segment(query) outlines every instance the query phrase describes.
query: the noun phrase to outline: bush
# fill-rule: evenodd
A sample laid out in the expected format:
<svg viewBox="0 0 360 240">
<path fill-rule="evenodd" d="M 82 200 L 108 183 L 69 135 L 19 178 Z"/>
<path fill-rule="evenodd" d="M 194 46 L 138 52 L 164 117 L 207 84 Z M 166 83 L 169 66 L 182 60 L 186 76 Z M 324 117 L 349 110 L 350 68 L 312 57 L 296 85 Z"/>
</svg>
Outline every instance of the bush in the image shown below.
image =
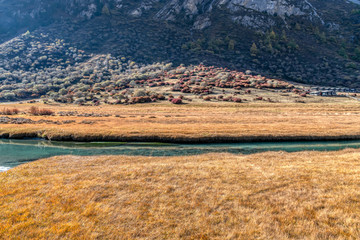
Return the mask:
<svg viewBox="0 0 360 240">
<path fill-rule="evenodd" d="M 133 103 L 145 103 L 152 102 L 152 100 L 149 96 L 146 96 L 142 97 L 133 97 L 130 102 Z"/>
<path fill-rule="evenodd" d="M 48 109 L 39 109 L 39 115 L 43 116 L 48 115 L 53 115 L 54 113 L 52 110 Z"/>
<path fill-rule="evenodd" d="M 147 95 L 145 91 L 143 90 L 136 90 L 134 93 L 134 97 L 142 97 Z"/>
<path fill-rule="evenodd" d="M 171 103 L 176 104 L 182 104 L 182 99 L 178 98 L 175 98 L 171 100 Z"/>
<path fill-rule="evenodd" d="M 30 114 L 33 115 L 38 115 L 39 109 L 36 107 L 32 106 L 29 111 Z"/>
<path fill-rule="evenodd" d="M 19 110 L 16 108 L 11 109 L 7 108 L 3 108 L 2 112 L 1 110 L 0 113 L 0 114 L 5 115 L 15 115 L 19 113 Z"/>
<path fill-rule="evenodd" d="M 165 100 L 166 99 L 164 95 L 160 94 L 157 96 L 158 101 L 159 100 Z"/>
<path fill-rule="evenodd" d="M 83 98 L 79 98 L 75 100 L 74 103 L 75 104 L 79 105 L 83 105 L 85 103 L 85 99 Z"/>
<path fill-rule="evenodd" d="M 233 98 L 232 101 L 237 103 L 241 103 L 242 101 L 242 99 L 240 98 Z"/>
<path fill-rule="evenodd" d="M 52 110 L 48 109 L 39 109 L 38 107 L 32 106 L 29 111 L 30 114 L 36 116 L 47 116 L 52 115 L 55 113 Z"/>
</svg>

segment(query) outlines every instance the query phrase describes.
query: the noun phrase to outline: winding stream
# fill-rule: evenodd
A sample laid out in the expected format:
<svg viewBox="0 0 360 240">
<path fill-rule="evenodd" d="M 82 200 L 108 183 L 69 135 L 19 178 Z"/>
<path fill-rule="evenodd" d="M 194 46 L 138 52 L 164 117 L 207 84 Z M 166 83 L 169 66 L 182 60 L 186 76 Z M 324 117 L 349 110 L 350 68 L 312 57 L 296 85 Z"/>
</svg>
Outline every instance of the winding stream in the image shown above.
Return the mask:
<svg viewBox="0 0 360 240">
<path fill-rule="evenodd" d="M 0 139 L 0 172 L 5 171 L 11 168 L 27 162 L 38 160 L 38 159 L 61 155 L 78 155 L 82 156 L 99 155 L 131 155 L 154 156 L 170 156 L 193 155 L 205 153 L 218 152 L 240 153 L 247 154 L 269 151 L 281 151 L 292 152 L 308 150 L 325 151 L 334 151 L 349 148 L 360 148 L 360 141 L 348 141 L 308 142 L 274 142 L 252 143 L 209 144 L 191 144 L 193 145 L 179 144 L 147 143 L 122 143 L 100 142 L 87 143 L 77 142 L 52 142 L 44 140 L 4 140 Z"/>
</svg>

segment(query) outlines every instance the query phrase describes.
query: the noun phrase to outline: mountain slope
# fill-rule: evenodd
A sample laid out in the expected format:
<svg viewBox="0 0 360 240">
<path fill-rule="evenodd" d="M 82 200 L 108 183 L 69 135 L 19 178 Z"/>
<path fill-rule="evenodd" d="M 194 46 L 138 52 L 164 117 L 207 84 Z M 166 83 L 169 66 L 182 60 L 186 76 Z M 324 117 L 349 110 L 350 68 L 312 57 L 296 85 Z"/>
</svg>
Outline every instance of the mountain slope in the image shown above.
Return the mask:
<svg viewBox="0 0 360 240">
<path fill-rule="evenodd" d="M 85 50 L 87 54 L 112 54 L 116 56 L 125 56 L 137 62 L 148 63 L 159 61 L 190 64 L 204 63 L 211 65 L 224 66 L 241 70 L 249 69 L 273 77 L 302 82 L 326 85 L 344 85 L 350 87 L 359 87 L 360 37 L 359 33 L 360 13 L 358 5 L 344 0 L 304 0 L 300 1 L 286 0 L 152 0 L 138 0 L 134 1 L 120 0 L 67 0 L 63 1 L 29 0 L 12 1 L 8 0 L 0 0 L 0 41 L 5 41 L 28 30 L 46 34 L 62 40 L 74 47 Z"/>
</svg>

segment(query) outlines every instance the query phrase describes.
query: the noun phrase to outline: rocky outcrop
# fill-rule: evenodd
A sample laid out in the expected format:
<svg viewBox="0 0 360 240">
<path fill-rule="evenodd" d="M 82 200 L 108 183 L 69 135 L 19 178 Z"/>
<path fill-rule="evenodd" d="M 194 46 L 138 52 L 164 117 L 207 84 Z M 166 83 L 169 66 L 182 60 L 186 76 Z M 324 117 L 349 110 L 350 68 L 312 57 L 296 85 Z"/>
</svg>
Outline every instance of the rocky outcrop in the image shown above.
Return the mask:
<svg viewBox="0 0 360 240">
<path fill-rule="evenodd" d="M 154 19 L 175 21 L 179 15 L 184 16 L 189 19 L 194 21 L 194 28 L 200 30 L 211 25 L 208 15 L 212 13 L 214 9 L 227 9 L 231 13 L 229 18 L 237 22 L 246 26 L 257 27 L 258 25 L 265 26 L 271 25 L 262 21 L 256 22 L 258 20 L 252 16 L 248 16 L 249 11 L 260 13 L 265 13 L 271 16 L 276 15 L 284 19 L 288 16 L 304 16 L 313 21 L 323 21 L 317 10 L 309 1 L 305 0 L 296 1 L 292 0 L 170 0 L 166 1 L 154 0 L 140 0 L 136 1 L 120 0 L 55 0 L 51 1 L 43 0 L 22 0 L 18 1 L 6 0 L 0 0 L 0 31 L 7 31 L 14 27 L 26 26 L 27 23 L 35 23 L 37 18 L 46 22 L 55 19 L 70 17 L 74 17 L 80 20 L 85 20 L 104 13 L 109 13 L 109 10 L 120 10 L 132 17 L 140 17 L 149 10 L 154 9 Z"/>
<path fill-rule="evenodd" d="M 299 1 L 283 0 L 270 1 L 268 0 L 171 0 L 156 14 L 156 18 L 164 20 L 175 20 L 178 15 L 182 13 L 189 19 L 196 19 L 194 27 L 196 29 L 202 29 L 211 25 L 208 19 L 204 15 L 210 14 L 214 8 L 223 9 L 228 9 L 232 15 L 230 17 L 236 22 L 243 25 L 255 28 L 268 27 L 273 25 L 273 23 L 267 23 L 264 19 L 248 15 L 250 9 L 251 15 L 252 15 L 254 11 L 258 13 L 265 13 L 271 16 L 279 16 L 284 19 L 289 16 L 306 16 L 309 20 L 324 23 L 322 19 L 310 2 L 306 0 Z"/>
</svg>

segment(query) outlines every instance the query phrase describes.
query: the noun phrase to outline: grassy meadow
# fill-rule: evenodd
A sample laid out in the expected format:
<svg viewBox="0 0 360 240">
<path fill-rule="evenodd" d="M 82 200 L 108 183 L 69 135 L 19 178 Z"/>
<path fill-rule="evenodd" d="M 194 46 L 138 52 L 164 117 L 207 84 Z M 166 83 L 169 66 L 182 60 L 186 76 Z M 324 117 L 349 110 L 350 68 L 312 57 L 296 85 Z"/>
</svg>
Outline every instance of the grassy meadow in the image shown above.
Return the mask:
<svg viewBox="0 0 360 240">
<path fill-rule="evenodd" d="M 248 155 L 216 154 L 176 157 L 104 156 L 85 157 L 61 156 L 25 164 L 0 174 L 0 239 L 356 239 L 360 238 L 360 150 L 344 150 L 336 152 L 299 152 L 295 153 L 271 152 Z M 129 105 L 78 106 L 65 104 L 17 103 L 0 105 L 0 109 L 16 109 L 16 115 L 0 115 L 0 135 L 13 138 L 34 137 L 43 137 L 55 140 L 120 140 L 197 141 L 233 139 L 246 141 L 279 139 L 360 138 L 360 110 L 358 101 L 343 98 L 319 98 L 317 102 L 310 102 L 305 104 L 292 102 L 282 103 L 257 102 L 236 104 L 211 102 L 176 105 L 169 103 L 156 103 Z M 33 106 L 54 114 L 36 116 L 30 112 Z"/>
<path fill-rule="evenodd" d="M 66 156 L 56 157 L 22 165 L 0 175 L 0 239 L 360 239 L 360 150 L 346 150 L 337 152 L 303 152 L 297 153 L 271 152 L 249 155 L 213 154 L 182 157 L 142 157 L 120 156 L 85 157 Z"/>
<path fill-rule="evenodd" d="M 119 105 L 81 106 L 61 104 L 47 105 L 39 103 L 33 104 L 0 104 L 0 109 L 9 108 L 17 108 L 20 112 L 15 116 L 6 116 L 10 118 L 24 118 L 36 121 L 32 123 L 15 124 L 11 123 L 5 124 L 0 122 L 0 135 L 5 137 L 9 136 L 14 138 L 31 137 L 44 137 L 54 140 L 103 140 L 172 141 L 176 140 L 185 142 L 211 139 L 217 141 L 226 139 L 243 140 L 274 140 L 284 138 L 300 138 L 307 139 L 333 137 L 337 138 L 348 137 L 360 138 L 360 130 L 358 124 L 360 120 L 360 113 L 359 102 L 344 98 L 323 98 L 327 102 L 305 103 L 271 103 L 265 102 L 240 104 L 232 103 L 200 103 L 177 105 L 169 103 L 162 103 L 127 105 Z M 28 111 L 33 105 L 43 109 L 49 109 L 56 114 L 52 116 L 32 116 Z M 58 113 L 76 112 L 75 116 L 65 116 Z"/>
</svg>

